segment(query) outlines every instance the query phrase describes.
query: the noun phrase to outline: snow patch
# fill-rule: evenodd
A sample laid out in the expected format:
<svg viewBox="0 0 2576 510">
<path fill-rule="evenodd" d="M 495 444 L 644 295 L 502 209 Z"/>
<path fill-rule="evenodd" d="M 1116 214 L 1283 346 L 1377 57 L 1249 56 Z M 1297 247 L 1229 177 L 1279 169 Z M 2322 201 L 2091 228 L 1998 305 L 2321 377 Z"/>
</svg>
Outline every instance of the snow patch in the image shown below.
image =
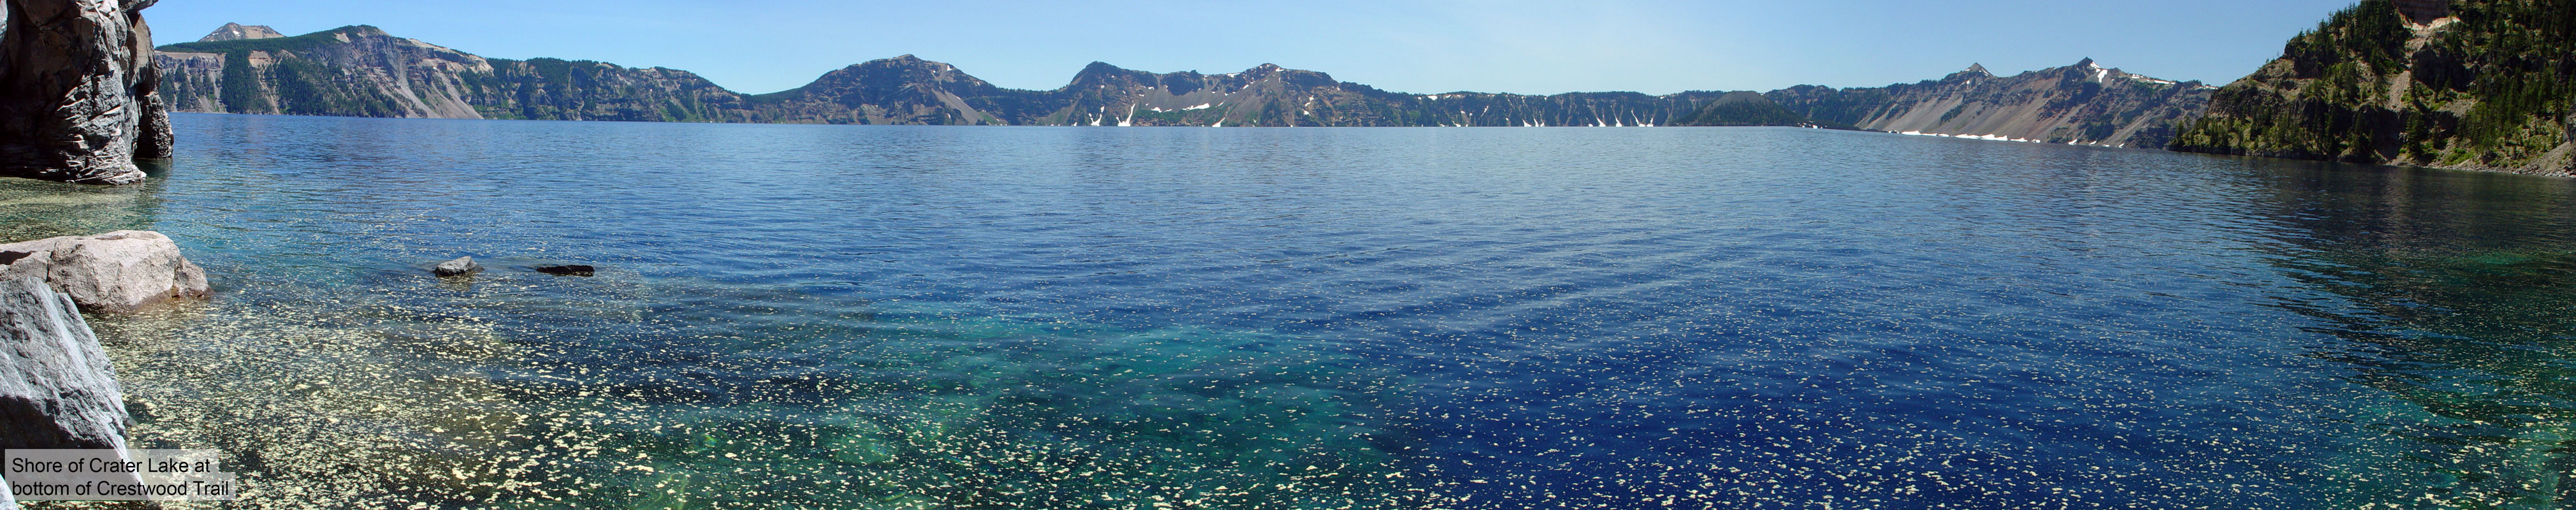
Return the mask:
<svg viewBox="0 0 2576 510">
<path fill-rule="evenodd" d="M 1906 131 L 1904 132 L 1894 132 L 1893 134 L 1912 136 L 1925 136 L 1951 138 L 2029 143 L 2051 143 L 2044 140 L 2025 139 L 2008 137 L 1997 135 L 1971 135 L 1932 133 L 1917 131 Z M 2064 142 L 2065 145 L 2084 145 L 2106 147 L 2121 147 L 2119 146 L 2091 143 L 2083 143 L 2079 141 Z"/>
</svg>

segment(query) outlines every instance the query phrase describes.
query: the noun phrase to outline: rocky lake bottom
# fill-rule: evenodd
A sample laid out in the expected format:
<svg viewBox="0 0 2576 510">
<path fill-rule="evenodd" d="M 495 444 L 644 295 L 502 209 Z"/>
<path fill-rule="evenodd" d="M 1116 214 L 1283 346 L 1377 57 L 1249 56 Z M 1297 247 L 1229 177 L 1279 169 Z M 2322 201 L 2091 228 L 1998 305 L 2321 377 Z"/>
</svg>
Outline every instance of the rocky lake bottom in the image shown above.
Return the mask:
<svg viewBox="0 0 2576 510">
<path fill-rule="evenodd" d="M 144 185 L 111 188 L 0 181 L 0 242 L 128 229 L 165 232 L 213 276 L 212 299 L 93 319 L 125 385 L 139 446 L 222 449 L 247 507 L 884 508 L 2558 508 L 2576 478 L 2576 180 L 1783 128 L 1195 129 L 970 128 L 461 121 L 178 115 L 179 156 Z M 472 277 L 432 278 L 428 267 L 464 255 L 489 268 Z M 539 274 L 548 264 L 597 265 L 594 277 Z"/>
</svg>

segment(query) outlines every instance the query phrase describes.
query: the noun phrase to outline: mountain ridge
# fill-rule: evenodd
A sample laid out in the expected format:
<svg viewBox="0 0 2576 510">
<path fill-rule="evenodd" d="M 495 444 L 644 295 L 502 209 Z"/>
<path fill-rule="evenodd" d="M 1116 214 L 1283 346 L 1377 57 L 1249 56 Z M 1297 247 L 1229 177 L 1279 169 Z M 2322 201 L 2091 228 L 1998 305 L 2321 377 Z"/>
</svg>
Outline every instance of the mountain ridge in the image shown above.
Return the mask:
<svg viewBox="0 0 2576 510">
<path fill-rule="evenodd" d="M 998 87 L 951 65 L 908 55 L 862 62 L 824 73 L 802 87 L 764 94 L 735 93 L 686 70 L 632 67 L 583 60 L 488 58 L 386 33 L 372 26 L 355 25 L 298 36 L 220 40 L 166 45 L 157 54 L 180 111 L 395 117 L 862 124 L 1097 126 L 1601 126 L 1785 126 L 1875 129 L 1910 125 L 1875 121 L 1870 116 L 1819 117 L 1821 102 L 1858 110 L 1887 110 L 1910 97 L 1873 93 L 1907 85 L 1846 89 L 1806 86 L 1769 92 L 1688 91 L 1660 96 L 1629 92 L 1577 92 L 1546 95 L 1470 92 L 1400 93 L 1336 79 L 1328 73 L 1264 64 L 1232 73 L 1148 72 L 1092 61 L 1055 90 Z M 2001 111 L 2028 106 L 1986 96 L 1947 103 Z M 2115 130 L 2125 137 L 2140 130 L 2125 125 Z M 236 23 L 218 31 L 218 35 L 242 30 Z M 1817 95 L 1850 96 L 1828 102 Z"/>
<path fill-rule="evenodd" d="M 949 65 L 908 55 L 859 63 L 826 73 L 803 87 L 765 94 L 734 93 L 685 70 L 630 68 L 600 62 L 538 58 L 524 61 L 483 57 L 389 34 L 372 26 L 355 25 L 291 37 L 210 41 L 162 46 L 157 53 L 180 111 L 390 117 L 876 124 L 1215 126 L 1639 126 L 1671 124 L 1725 93 L 1696 91 L 1656 96 L 1626 92 L 1585 92 L 1541 96 L 1483 93 L 1403 94 L 1333 79 L 1329 74 L 1265 64 L 1235 73 L 1151 73 L 1095 62 L 1057 90 L 1026 90 L 997 87 Z"/>
</svg>

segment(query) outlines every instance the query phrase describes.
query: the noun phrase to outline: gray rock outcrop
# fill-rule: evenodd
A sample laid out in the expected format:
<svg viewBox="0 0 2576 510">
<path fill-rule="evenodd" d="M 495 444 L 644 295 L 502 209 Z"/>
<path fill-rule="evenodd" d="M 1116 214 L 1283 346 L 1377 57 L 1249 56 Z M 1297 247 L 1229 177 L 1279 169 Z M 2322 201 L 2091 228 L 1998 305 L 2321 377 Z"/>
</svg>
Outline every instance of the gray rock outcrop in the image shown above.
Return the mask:
<svg viewBox="0 0 2576 510">
<path fill-rule="evenodd" d="M 68 296 L 84 310 L 101 313 L 125 313 L 170 299 L 205 295 L 210 290 L 204 271 L 182 256 L 176 244 L 165 235 L 148 231 L 119 231 L 93 236 L 71 236 L 0 245 L 0 279 L 41 278 Z"/>
<path fill-rule="evenodd" d="M 147 113 L 162 104 L 155 94 L 159 81 L 150 34 L 139 12 L 157 0 L 0 0 L 0 63 L 0 175 L 93 184 L 127 184 L 142 181 L 145 173 L 134 163 L 135 158 L 167 156 L 166 146 L 137 148 L 138 140 L 168 140 L 167 116 Z"/>
<path fill-rule="evenodd" d="M 433 274 L 440 277 L 448 277 L 469 275 L 482 271 L 482 267 L 473 261 L 472 257 L 468 256 L 440 263 L 432 268 Z"/>
<path fill-rule="evenodd" d="M 70 297 L 54 291 L 48 284 L 32 277 L 0 281 L 0 449 L 123 449 L 130 418 L 107 356 Z"/>
</svg>

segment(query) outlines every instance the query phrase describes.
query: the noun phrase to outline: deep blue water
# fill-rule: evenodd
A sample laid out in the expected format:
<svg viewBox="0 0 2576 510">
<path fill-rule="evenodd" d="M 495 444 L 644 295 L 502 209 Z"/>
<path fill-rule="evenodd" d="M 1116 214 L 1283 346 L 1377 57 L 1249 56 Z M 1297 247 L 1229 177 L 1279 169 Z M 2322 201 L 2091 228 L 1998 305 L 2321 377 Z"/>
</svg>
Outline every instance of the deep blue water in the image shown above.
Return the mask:
<svg viewBox="0 0 2576 510">
<path fill-rule="evenodd" d="M 136 227 L 167 232 L 215 276 L 215 298 L 138 317 L 98 317 L 152 445 L 225 448 L 256 506 L 470 506 L 1051 508 L 2556 508 L 2576 443 L 2576 180 L 1796 129 L 1071 129 L 443 121 L 180 115 L 181 156 L 148 185 L 111 189 L 0 182 L 8 240 Z M 470 254 L 492 270 L 469 279 L 432 279 L 427 265 Z M 597 264 L 598 277 L 548 277 L 527 268 L 543 263 Z"/>
</svg>

